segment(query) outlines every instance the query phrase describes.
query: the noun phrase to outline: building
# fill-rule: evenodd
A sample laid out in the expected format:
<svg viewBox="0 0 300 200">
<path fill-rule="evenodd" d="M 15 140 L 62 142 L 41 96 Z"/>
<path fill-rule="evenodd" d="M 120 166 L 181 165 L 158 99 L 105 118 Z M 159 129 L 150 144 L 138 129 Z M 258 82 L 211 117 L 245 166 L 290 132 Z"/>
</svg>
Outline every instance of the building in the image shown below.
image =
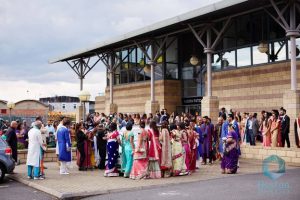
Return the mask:
<svg viewBox="0 0 300 200">
<path fill-rule="evenodd" d="M 39 101 L 45 104 L 50 106 L 52 111 L 54 112 L 58 112 L 68 114 L 75 114 L 81 103 L 78 97 L 64 96 L 57 96 L 53 97 L 48 97 L 40 98 Z M 95 109 L 94 108 L 95 103 L 94 101 L 90 101 L 85 103 L 85 109 L 86 113 L 90 113 L 94 112 Z"/>
<path fill-rule="evenodd" d="M 18 120 L 16 119 L 22 120 L 26 120 L 29 124 L 29 122 L 33 122 L 37 116 L 42 116 L 42 117 L 45 123 L 46 122 L 48 118 L 48 112 L 50 111 L 50 107 L 47 105 L 41 102 L 36 100 L 28 99 L 29 100 L 24 100 L 14 103 L 15 107 L 11 109 L 10 110 L 7 106 L 7 101 L 1 100 L 0 101 L 0 118 L 4 119 L 5 120 L 10 120 L 10 118 L 13 120 Z"/>
<path fill-rule="evenodd" d="M 127 112 L 152 113 L 162 108 L 166 108 L 170 112 L 188 111 L 193 113 L 197 112 L 203 115 L 209 115 L 213 120 L 217 119 L 219 107 L 224 107 L 242 112 L 259 112 L 263 110 L 277 109 L 282 106 L 286 108 L 293 122 L 300 111 L 300 95 L 298 79 L 299 75 L 299 49 L 297 45 L 300 45 L 300 3 L 296 0 L 283 1 L 273 0 L 224 0 L 214 4 L 177 16 L 110 40 L 105 41 L 93 47 L 50 61 L 51 63 L 72 61 L 77 65 L 83 65 L 87 63 L 87 59 L 93 58 L 98 61 L 102 61 L 107 69 L 107 85 L 104 96 L 96 97 L 96 105 L 97 111 L 106 113 L 119 112 Z"/>
</svg>

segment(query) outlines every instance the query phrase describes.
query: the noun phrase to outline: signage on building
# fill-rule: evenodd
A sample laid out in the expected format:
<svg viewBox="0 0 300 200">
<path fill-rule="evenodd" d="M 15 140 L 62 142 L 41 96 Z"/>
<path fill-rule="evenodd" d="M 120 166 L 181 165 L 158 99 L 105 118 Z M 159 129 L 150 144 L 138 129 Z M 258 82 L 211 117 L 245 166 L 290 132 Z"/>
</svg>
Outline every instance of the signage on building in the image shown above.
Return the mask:
<svg viewBox="0 0 300 200">
<path fill-rule="evenodd" d="M 186 97 L 182 98 L 182 104 L 185 105 L 197 105 L 201 104 L 201 100 L 204 98 L 202 96 L 199 96 L 195 97 Z"/>
</svg>

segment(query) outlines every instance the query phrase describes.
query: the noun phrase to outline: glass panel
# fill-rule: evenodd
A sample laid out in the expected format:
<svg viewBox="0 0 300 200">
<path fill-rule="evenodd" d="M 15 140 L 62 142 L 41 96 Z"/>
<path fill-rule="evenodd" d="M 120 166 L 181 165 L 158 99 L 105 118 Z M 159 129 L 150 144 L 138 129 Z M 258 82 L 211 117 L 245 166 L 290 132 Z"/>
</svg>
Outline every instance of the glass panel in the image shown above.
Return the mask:
<svg viewBox="0 0 300 200">
<path fill-rule="evenodd" d="M 222 62 L 222 66 L 224 69 L 229 68 L 231 68 L 236 67 L 235 58 L 235 51 L 233 50 L 231 51 L 225 52 L 225 54 L 223 56 Z"/>
<path fill-rule="evenodd" d="M 184 88 L 183 93 L 184 97 L 197 96 L 197 87 L 192 87 L 194 88 Z"/>
<path fill-rule="evenodd" d="M 158 64 L 155 68 L 155 80 L 162 80 L 163 78 L 163 70 L 161 69 L 163 69 L 161 64 Z"/>
<path fill-rule="evenodd" d="M 259 46 L 254 46 L 252 47 L 253 55 L 253 65 L 255 65 L 263 63 L 268 63 L 268 55 L 265 53 L 263 53 L 259 52 L 258 47 Z"/>
<path fill-rule="evenodd" d="M 128 83 L 128 71 L 121 71 L 121 83 Z"/>
<path fill-rule="evenodd" d="M 166 79 L 178 79 L 178 64 L 173 64 L 167 63 L 166 66 L 166 76 L 165 74 Z"/>
<path fill-rule="evenodd" d="M 182 68 L 182 79 L 184 80 L 193 79 L 193 67 L 184 67 L 186 68 Z"/>
<path fill-rule="evenodd" d="M 128 50 L 123 50 L 121 53 L 122 62 L 121 69 L 128 69 L 129 65 L 128 64 L 128 59 L 127 54 L 128 56 Z"/>
<path fill-rule="evenodd" d="M 132 50 L 129 56 L 129 68 L 131 69 L 136 67 L 136 49 L 134 48 L 133 50 L 131 49 Z"/>
<path fill-rule="evenodd" d="M 135 71 L 134 70 L 130 70 L 128 71 L 129 79 L 129 83 L 134 82 L 135 82 Z"/>
<path fill-rule="evenodd" d="M 270 56 L 269 54 L 270 62 L 274 62 L 282 60 L 286 60 L 286 52 L 285 41 L 278 41 L 276 42 L 272 42 L 270 45 L 269 43 L 269 48 Z"/>
<path fill-rule="evenodd" d="M 245 48 L 239 49 L 237 51 L 237 67 L 247 66 L 251 65 L 251 51 L 250 47 Z"/>
<path fill-rule="evenodd" d="M 136 81 L 144 81 L 144 70 L 142 69 L 137 69 L 136 74 Z"/>
<path fill-rule="evenodd" d="M 168 62 L 177 63 L 178 61 L 178 52 L 177 39 L 173 40 L 175 38 L 170 38 L 167 40 L 167 44 L 168 44 L 172 41 L 174 41 L 172 43 L 166 51 L 166 62 Z"/>
<path fill-rule="evenodd" d="M 212 66 L 212 70 L 220 70 L 221 68 L 221 66 L 222 54 L 214 54 L 213 57 Z"/>
</svg>

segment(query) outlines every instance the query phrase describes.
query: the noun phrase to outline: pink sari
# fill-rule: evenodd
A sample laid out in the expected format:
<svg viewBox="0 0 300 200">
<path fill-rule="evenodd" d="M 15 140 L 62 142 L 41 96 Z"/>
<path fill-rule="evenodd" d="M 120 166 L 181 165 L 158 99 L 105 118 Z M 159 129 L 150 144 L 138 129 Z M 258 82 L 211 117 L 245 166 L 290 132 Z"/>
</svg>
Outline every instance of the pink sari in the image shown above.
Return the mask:
<svg viewBox="0 0 300 200">
<path fill-rule="evenodd" d="M 150 143 L 149 152 L 149 163 L 148 167 L 149 177 L 152 178 L 161 178 L 160 162 L 161 154 L 161 147 L 159 142 L 159 138 L 156 136 L 155 135 L 153 130 L 151 128 L 149 131 L 149 139 Z"/>
</svg>

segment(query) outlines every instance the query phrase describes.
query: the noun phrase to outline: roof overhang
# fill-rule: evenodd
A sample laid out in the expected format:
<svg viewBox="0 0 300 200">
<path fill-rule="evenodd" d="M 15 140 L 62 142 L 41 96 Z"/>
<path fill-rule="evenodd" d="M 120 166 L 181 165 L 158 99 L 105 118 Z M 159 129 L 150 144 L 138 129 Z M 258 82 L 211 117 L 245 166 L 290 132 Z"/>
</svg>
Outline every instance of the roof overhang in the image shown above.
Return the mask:
<svg viewBox="0 0 300 200">
<path fill-rule="evenodd" d="M 49 63 L 54 64 L 52 63 L 60 62 L 82 58 L 93 57 L 100 53 L 104 53 L 119 48 L 130 45 L 134 45 L 134 41 L 144 40 L 148 38 L 154 38 L 164 34 L 168 34 L 177 30 L 184 29 L 186 28 L 188 31 L 187 24 L 190 23 L 203 22 L 203 23 L 230 16 L 236 13 L 246 12 L 247 10 L 263 8 L 265 5 L 269 4 L 269 0 L 259 0 L 261 1 L 253 0 L 223 0 L 204 7 L 202 7 L 184 14 L 173 17 L 165 20 L 128 33 L 123 35 L 111 38 L 97 44 L 89 48 L 82 49 L 66 55 L 53 59 L 49 60 Z"/>
</svg>

